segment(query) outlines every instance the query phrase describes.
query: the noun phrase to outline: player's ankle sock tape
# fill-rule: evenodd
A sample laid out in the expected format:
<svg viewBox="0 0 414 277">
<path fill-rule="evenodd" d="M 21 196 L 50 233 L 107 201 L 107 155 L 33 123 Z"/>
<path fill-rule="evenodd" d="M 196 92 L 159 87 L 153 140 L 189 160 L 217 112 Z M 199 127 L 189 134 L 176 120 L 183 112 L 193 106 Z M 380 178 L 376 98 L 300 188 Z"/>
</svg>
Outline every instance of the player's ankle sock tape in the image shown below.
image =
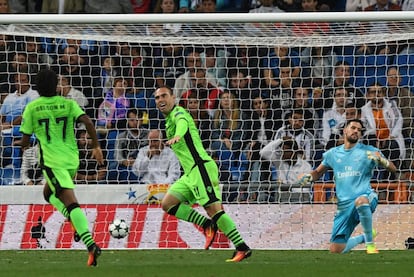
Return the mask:
<svg viewBox="0 0 414 277">
<path fill-rule="evenodd" d="M 77 203 L 73 203 L 67 206 L 69 207 L 66 208 L 69 214 L 71 213 L 71 211 L 77 208 L 80 208 L 80 205 Z"/>
<path fill-rule="evenodd" d="M 174 206 L 169 209 L 168 209 L 167 213 L 171 215 L 175 215 L 178 209 L 181 204 L 178 204 Z"/>
<path fill-rule="evenodd" d="M 220 217 L 224 214 L 226 213 L 224 211 L 220 211 L 218 212 L 213 216 L 212 220 L 215 224 L 217 222 Z"/>
<path fill-rule="evenodd" d="M 247 251 L 249 248 L 246 243 L 245 244 L 244 242 L 240 244 L 236 247 L 237 251 Z"/>
</svg>

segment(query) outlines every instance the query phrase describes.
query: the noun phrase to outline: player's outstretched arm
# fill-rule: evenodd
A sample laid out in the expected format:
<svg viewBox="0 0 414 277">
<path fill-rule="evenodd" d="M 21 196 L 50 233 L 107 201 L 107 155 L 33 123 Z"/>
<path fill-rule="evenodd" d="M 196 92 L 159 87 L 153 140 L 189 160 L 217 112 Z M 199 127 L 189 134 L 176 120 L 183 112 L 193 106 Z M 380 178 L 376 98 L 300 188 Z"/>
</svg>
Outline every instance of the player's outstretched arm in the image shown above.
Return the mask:
<svg viewBox="0 0 414 277">
<path fill-rule="evenodd" d="M 324 165 L 320 164 L 317 168 L 309 173 L 299 176 L 298 184 L 302 186 L 309 185 L 316 181 L 325 173 L 327 169 Z"/>
<path fill-rule="evenodd" d="M 175 134 L 171 139 L 166 142 L 167 145 L 170 146 L 180 141 L 181 138 L 184 137 L 184 136 L 188 129 L 188 123 L 187 121 L 183 119 L 179 119 L 176 123 L 176 130 Z"/>
<path fill-rule="evenodd" d="M 394 163 L 391 161 L 382 156 L 380 152 L 376 151 L 375 152 L 369 151 L 366 152 L 368 159 L 369 159 L 374 161 L 377 165 L 381 165 L 384 168 L 393 173 L 394 173 L 398 170 L 397 169 Z"/>
<path fill-rule="evenodd" d="M 84 114 L 78 118 L 78 121 L 83 123 L 84 124 L 89 135 L 92 140 L 92 148 L 93 146 L 92 153 L 92 157 L 95 158 L 99 165 L 103 165 L 104 163 L 103 155 L 98 139 L 95 127 L 94 126 L 88 115 Z"/>
</svg>

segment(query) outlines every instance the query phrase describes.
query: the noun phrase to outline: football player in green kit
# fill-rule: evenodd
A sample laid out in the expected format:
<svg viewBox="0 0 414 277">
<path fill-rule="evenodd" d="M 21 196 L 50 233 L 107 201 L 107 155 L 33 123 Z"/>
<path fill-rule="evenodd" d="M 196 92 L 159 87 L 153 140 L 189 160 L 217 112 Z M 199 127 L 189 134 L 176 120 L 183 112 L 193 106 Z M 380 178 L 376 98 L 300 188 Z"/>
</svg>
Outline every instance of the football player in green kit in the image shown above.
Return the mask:
<svg viewBox="0 0 414 277">
<path fill-rule="evenodd" d="M 92 140 L 93 146 L 92 154 L 99 164 L 103 164 L 103 156 L 93 123 L 90 119 L 74 100 L 67 99 L 57 94 L 56 89 L 58 80 L 54 70 L 42 70 L 37 75 L 37 86 L 40 97 L 28 104 L 23 113 L 23 120 L 20 129 L 23 136 L 19 143 L 23 149 L 29 146 L 31 135 L 34 134 L 39 143 L 39 161 L 44 175 L 47 181 L 43 192 L 44 198 L 66 217 L 70 220 L 80 238 L 88 248 L 89 253 L 87 266 L 97 266 L 97 257 L 101 254 L 101 250 L 96 244 L 89 229 L 87 219 L 80 207 L 74 193 L 74 184 L 72 179 L 76 173 L 79 163 L 79 155 L 75 135 L 75 123 L 80 122 L 84 124 Z"/>
<path fill-rule="evenodd" d="M 206 238 L 205 249 L 209 249 L 213 241 L 218 229 L 224 233 L 236 247 L 233 257 L 225 261 L 228 262 L 239 262 L 251 256 L 252 251 L 244 241 L 231 218 L 223 209 L 219 184 L 219 175 L 218 168 L 215 161 L 210 157 L 204 148 L 197 129 L 191 115 L 182 107 L 175 105 L 175 98 L 170 87 L 160 87 L 154 93 L 155 100 L 157 107 L 164 116 L 166 129 L 167 139 L 166 144 L 170 146 L 177 156 L 184 171 L 183 176 L 172 185 L 162 200 L 162 207 L 165 212 L 182 220 L 196 224 L 203 228 Z M 203 206 L 210 218 L 205 217 L 192 208 L 191 205 L 196 203 Z"/>
</svg>

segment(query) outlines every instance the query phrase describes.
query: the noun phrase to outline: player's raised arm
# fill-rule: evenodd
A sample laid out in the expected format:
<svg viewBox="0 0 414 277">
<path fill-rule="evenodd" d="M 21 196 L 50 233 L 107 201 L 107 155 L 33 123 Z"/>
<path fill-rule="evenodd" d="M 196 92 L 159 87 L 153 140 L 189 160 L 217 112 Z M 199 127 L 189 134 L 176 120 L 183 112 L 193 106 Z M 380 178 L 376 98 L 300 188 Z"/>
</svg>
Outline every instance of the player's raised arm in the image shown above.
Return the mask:
<svg viewBox="0 0 414 277">
<path fill-rule="evenodd" d="M 84 124 L 89 135 L 92 140 L 92 148 L 93 146 L 92 153 L 92 157 L 96 159 L 99 165 L 103 165 L 104 163 L 103 155 L 98 139 L 95 127 L 94 126 L 88 115 L 84 114 L 78 118 L 78 121 L 83 123 Z"/>
<path fill-rule="evenodd" d="M 299 178 L 298 183 L 299 185 L 303 186 L 308 185 L 316 181 L 327 171 L 327 167 L 321 164 L 317 167 L 317 168 L 309 173 L 304 174 Z"/>
<path fill-rule="evenodd" d="M 367 155 L 368 159 L 373 160 L 377 165 L 381 165 L 382 167 L 386 169 L 390 172 L 394 173 L 398 170 L 397 169 L 394 163 L 391 161 L 387 159 L 379 152 L 378 151 L 374 152 L 370 151 L 367 151 Z"/>
</svg>

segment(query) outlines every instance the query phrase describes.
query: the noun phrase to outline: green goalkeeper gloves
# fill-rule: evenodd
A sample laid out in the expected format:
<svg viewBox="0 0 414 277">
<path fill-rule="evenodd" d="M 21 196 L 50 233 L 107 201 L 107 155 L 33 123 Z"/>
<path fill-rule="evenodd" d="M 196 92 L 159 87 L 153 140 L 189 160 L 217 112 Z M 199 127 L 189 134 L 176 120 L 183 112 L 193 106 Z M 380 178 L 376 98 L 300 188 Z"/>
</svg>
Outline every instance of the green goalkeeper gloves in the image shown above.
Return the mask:
<svg viewBox="0 0 414 277">
<path fill-rule="evenodd" d="M 307 174 L 301 175 L 303 176 L 299 178 L 298 184 L 301 186 L 303 186 L 308 185 L 313 183 L 313 178 L 311 174 L 309 173 Z"/>
<path fill-rule="evenodd" d="M 389 161 L 381 156 L 382 155 L 378 152 L 367 151 L 366 153 L 368 158 L 368 159 L 373 160 L 378 166 L 378 164 L 384 167 L 384 168 L 388 168 L 389 164 Z"/>
</svg>

